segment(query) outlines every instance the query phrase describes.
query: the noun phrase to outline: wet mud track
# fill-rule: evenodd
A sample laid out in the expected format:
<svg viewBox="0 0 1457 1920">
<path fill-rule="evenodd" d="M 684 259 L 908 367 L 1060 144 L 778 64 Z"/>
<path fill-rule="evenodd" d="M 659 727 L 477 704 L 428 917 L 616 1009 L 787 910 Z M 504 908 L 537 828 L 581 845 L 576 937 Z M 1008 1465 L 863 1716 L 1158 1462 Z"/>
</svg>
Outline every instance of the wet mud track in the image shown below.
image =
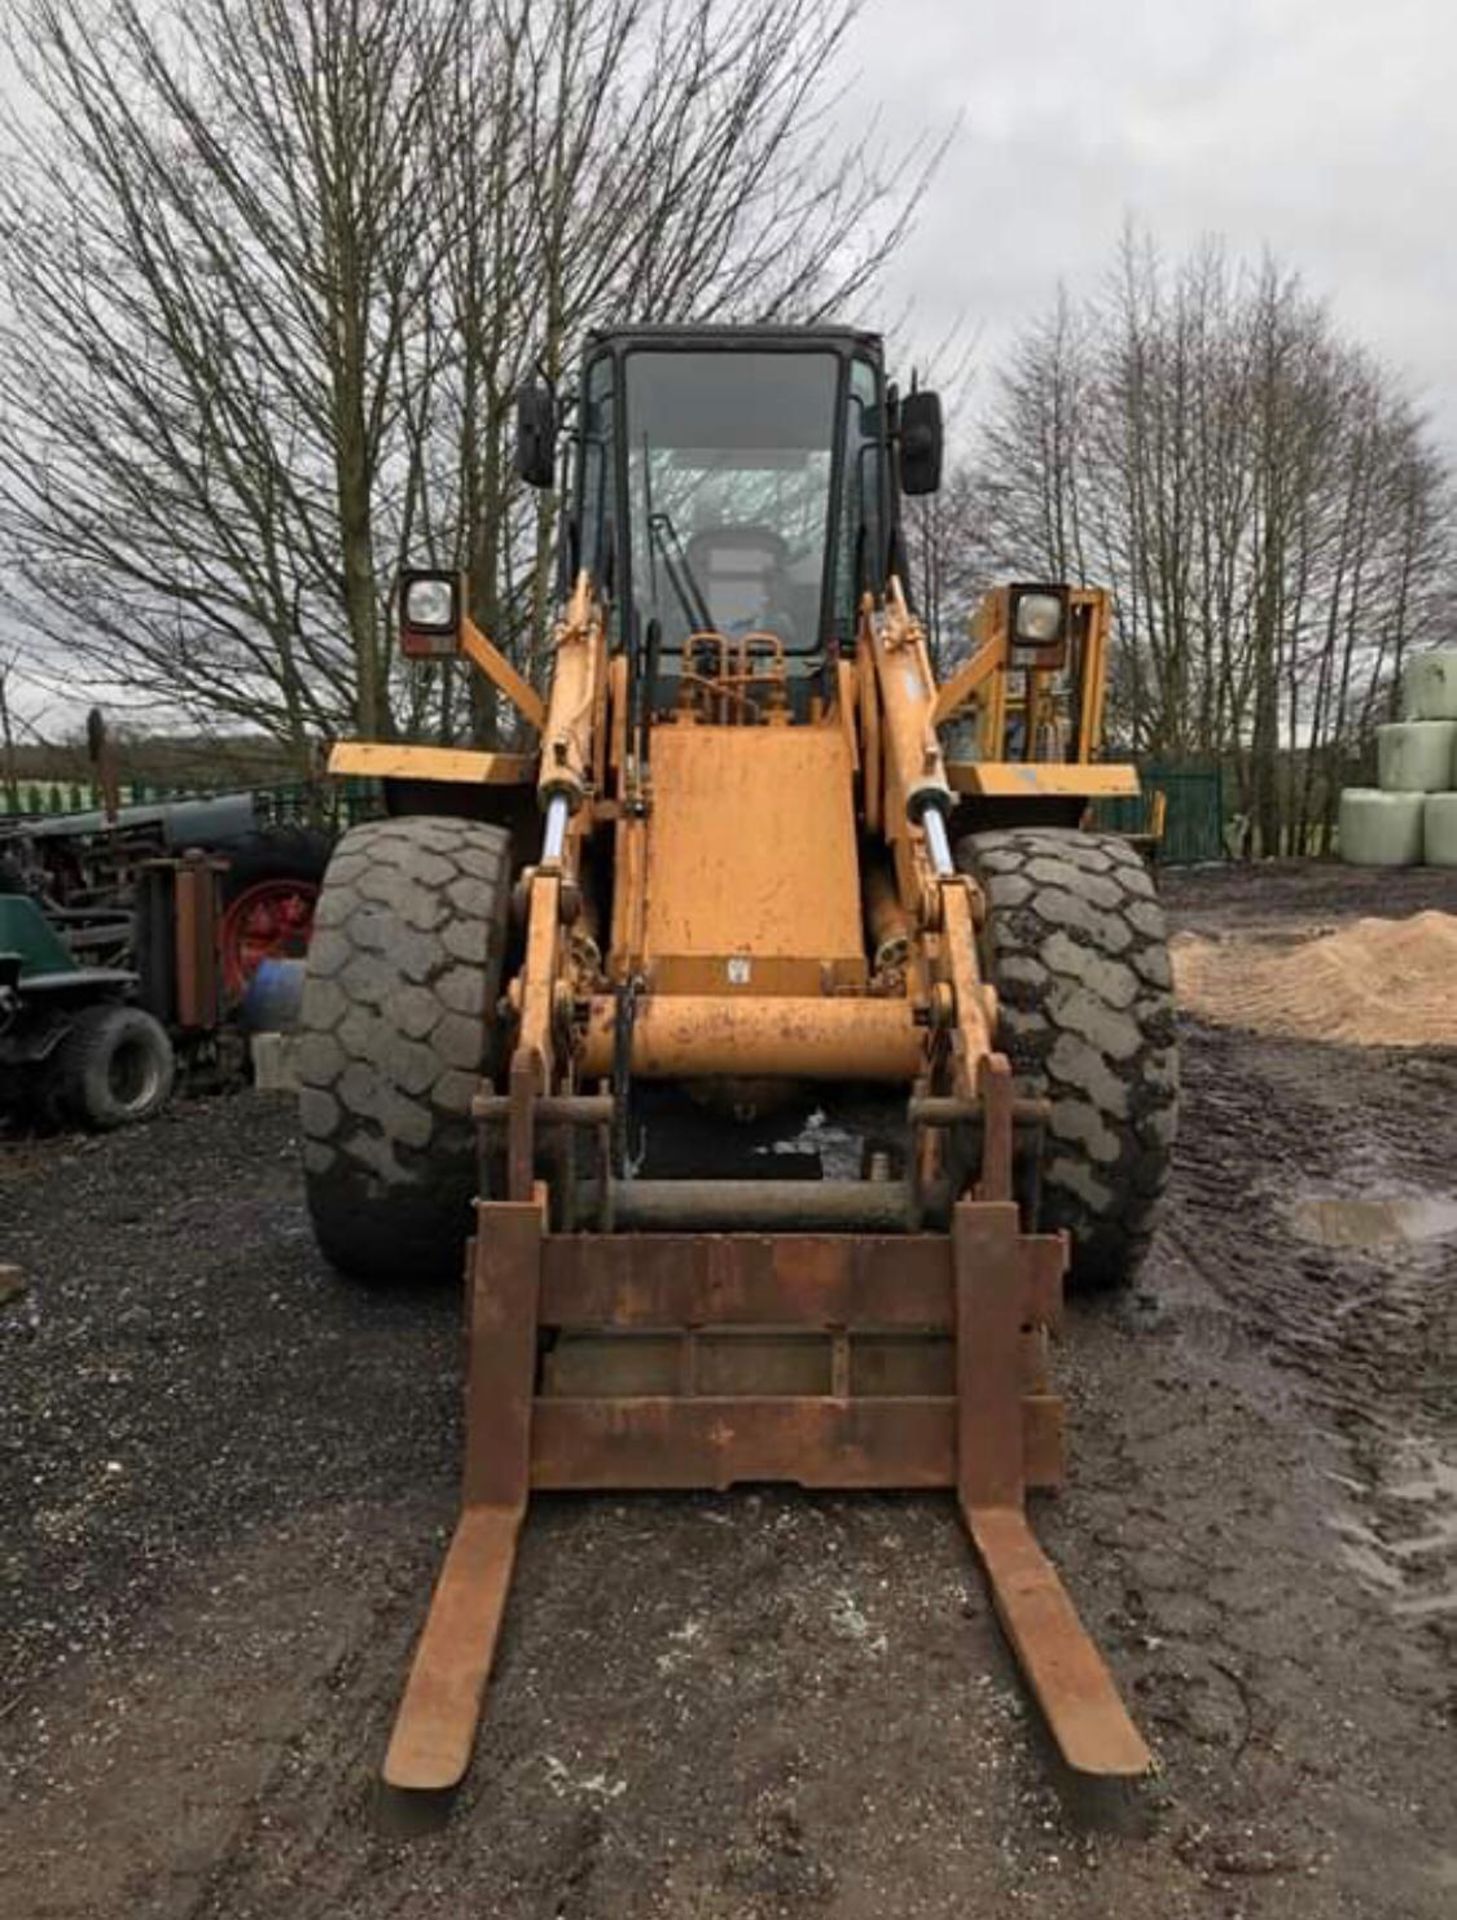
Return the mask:
<svg viewBox="0 0 1457 1920">
<path fill-rule="evenodd" d="M 290 1114 L 255 1098 L 183 1107 L 145 1135 L 10 1151 L 0 1167 L 0 1255 L 26 1267 L 32 1291 L 0 1316 L 0 1757 L 7 1916 L 538 1916 L 542 1918 L 992 1915 L 1439 1916 L 1457 1905 L 1457 1779 L 1452 1768 L 1457 1240 L 1439 1234 L 1336 1245 L 1319 1202 L 1452 1195 L 1457 1157 L 1457 1055 L 1338 1048 L 1185 1025 L 1186 1104 L 1177 1178 L 1145 1283 L 1130 1297 L 1075 1306 L 1058 1367 L 1069 1401 L 1072 1483 L 1035 1518 L 1160 1758 L 1159 1777 L 1132 1792 L 1091 1794 L 1059 1774 L 1003 1649 L 948 1501 L 817 1498 L 770 1489 L 723 1498 L 540 1500 L 532 1511 L 478 1761 L 454 1804 L 411 1833 L 373 1785 L 398 1687 L 452 1515 L 457 1436 L 457 1302 L 362 1296 L 335 1281 L 312 1253 L 294 1174 Z M 1342 912 L 1301 874 L 1284 922 Z M 1189 879 L 1170 892 L 1190 924 L 1211 898 Z M 1279 886 L 1267 886 L 1247 917 L 1281 921 Z"/>
</svg>

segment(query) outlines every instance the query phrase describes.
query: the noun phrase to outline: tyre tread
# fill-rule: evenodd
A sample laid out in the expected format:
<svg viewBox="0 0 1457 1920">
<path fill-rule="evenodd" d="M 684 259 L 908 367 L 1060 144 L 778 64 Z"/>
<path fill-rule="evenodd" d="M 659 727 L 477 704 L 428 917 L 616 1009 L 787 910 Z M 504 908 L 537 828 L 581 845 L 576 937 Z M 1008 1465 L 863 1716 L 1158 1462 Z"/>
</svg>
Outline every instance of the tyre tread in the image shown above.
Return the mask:
<svg viewBox="0 0 1457 1920">
<path fill-rule="evenodd" d="M 998 1041 L 1010 1058 L 1020 1093 L 1050 1099 L 1053 1110 L 1043 1170 L 1042 1226 L 1069 1230 L 1073 1242 L 1072 1277 L 1076 1284 L 1104 1288 L 1129 1284 L 1151 1243 L 1155 1211 L 1167 1180 L 1177 1123 L 1178 1070 L 1173 998 L 1163 911 L 1138 852 L 1117 836 L 1067 829 L 990 830 L 968 836 L 956 846 L 957 864 L 981 883 L 989 901 L 983 955 L 1003 1008 Z"/>
<path fill-rule="evenodd" d="M 297 1046 L 305 1190 L 320 1247 L 338 1270 L 366 1282 L 411 1282 L 457 1276 L 476 1182 L 475 1134 L 468 1101 L 478 1075 L 490 1069 L 495 1007 L 504 959 L 511 881 L 511 843 L 504 828 L 469 820 L 424 815 L 367 822 L 346 833 L 324 879 L 316 936 L 309 953 Z"/>
</svg>

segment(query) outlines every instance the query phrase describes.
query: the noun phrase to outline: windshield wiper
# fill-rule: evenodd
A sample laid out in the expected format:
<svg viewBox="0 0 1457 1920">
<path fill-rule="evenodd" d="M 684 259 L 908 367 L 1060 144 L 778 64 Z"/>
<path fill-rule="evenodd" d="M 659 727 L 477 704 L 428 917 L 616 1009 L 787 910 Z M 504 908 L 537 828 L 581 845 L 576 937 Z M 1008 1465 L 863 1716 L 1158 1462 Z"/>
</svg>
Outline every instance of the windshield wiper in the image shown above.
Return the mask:
<svg viewBox="0 0 1457 1920">
<path fill-rule="evenodd" d="M 712 633 L 717 630 L 701 590 L 693 574 L 670 514 L 664 511 L 649 514 L 649 537 L 651 543 L 661 555 L 670 581 L 693 630 Z"/>
</svg>

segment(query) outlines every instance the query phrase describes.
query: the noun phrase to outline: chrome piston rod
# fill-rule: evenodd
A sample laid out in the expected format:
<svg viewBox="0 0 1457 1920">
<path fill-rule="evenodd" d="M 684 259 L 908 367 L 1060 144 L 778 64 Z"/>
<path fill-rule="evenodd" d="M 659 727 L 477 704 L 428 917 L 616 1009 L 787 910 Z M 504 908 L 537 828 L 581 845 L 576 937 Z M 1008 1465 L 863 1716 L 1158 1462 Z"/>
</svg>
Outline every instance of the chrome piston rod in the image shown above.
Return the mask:
<svg viewBox="0 0 1457 1920">
<path fill-rule="evenodd" d="M 542 856 L 542 864 L 558 863 L 562 856 L 570 809 L 567 796 L 561 793 L 553 793 L 548 801 L 545 823 Z"/>
<path fill-rule="evenodd" d="M 945 818 L 939 807 L 933 805 L 926 808 L 921 822 L 931 863 L 937 877 L 949 877 L 954 871 Z"/>
</svg>

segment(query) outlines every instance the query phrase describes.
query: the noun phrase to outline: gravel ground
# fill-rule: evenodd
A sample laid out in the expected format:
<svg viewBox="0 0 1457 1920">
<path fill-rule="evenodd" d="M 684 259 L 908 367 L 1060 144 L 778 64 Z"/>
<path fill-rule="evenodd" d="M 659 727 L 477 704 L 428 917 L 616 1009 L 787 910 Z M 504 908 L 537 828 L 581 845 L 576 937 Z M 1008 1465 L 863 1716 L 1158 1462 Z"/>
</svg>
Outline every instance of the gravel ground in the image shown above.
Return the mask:
<svg viewBox="0 0 1457 1920">
<path fill-rule="evenodd" d="M 1159 887 L 1171 914 L 1171 927 L 1211 936 L 1223 934 L 1302 938 L 1360 916 L 1399 917 L 1427 910 L 1457 911 L 1457 871 L 1435 868 L 1359 869 L 1315 861 L 1271 861 L 1253 868 L 1234 864 L 1165 870 Z"/>
<path fill-rule="evenodd" d="M 289 1108 L 254 1096 L 181 1105 L 145 1133 L 0 1149 L 0 1256 L 26 1268 L 30 1292 L 1 1311 L 0 1857 L 8 1867 L 7 1914 L 61 1916 L 503 1916 L 502 1920 L 1000 1915 L 1447 1917 L 1457 1903 L 1457 1781 L 1451 1767 L 1457 1563 L 1457 1239 L 1333 1246 L 1312 1235 L 1306 1203 L 1332 1196 L 1450 1200 L 1457 1133 L 1457 1055 L 1337 1048 L 1184 1024 L 1186 1106 L 1177 1177 L 1145 1283 L 1129 1299 L 1075 1305 L 1058 1367 L 1069 1400 L 1072 1482 L 1035 1520 L 1160 1757 L 1158 1777 L 1132 1792 L 1092 1793 L 1060 1774 L 1002 1647 L 948 1501 L 745 1492 L 723 1498 L 539 1500 L 532 1510 L 478 1760 L 453 1807 L 414 1833 L 372 1785 L 400 1681 L 454 1508 L 459 1306 L 451 1296 L 360 1295 L 314 1255 L 301 1205 Z M 1457 907 L 1454 876 L 1367 876 L 1315 868 L 1169 877 L 1175 924 L 1280 939 L 1352 914 Z"/>
</svg>

